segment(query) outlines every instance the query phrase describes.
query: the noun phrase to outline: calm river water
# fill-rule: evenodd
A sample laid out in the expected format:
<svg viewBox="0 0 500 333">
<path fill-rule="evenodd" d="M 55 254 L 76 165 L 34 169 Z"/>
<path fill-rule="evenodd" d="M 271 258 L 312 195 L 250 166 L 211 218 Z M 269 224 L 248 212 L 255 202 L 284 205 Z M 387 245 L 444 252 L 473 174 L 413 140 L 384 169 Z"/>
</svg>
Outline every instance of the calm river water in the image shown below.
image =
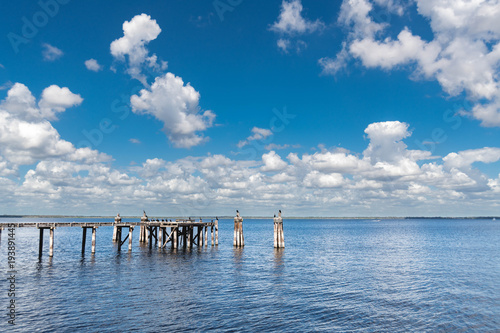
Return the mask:
<svg viewBox="0 0 500 333">
<path fill-rule="evenodd" d="M 54 258 L 48 258 L 48 235 L 44 243 L 44 257 L 38 261 L 38 231 L 33 228 L 16 228 L 16 326 L 8 325 L 7 231 L 2 232 L 0 244 L 2 274 L 0 331 L 45 332 L 161 332 L 165 331 L 304 332 L 500 332 L 500 221 L 480 220 L 290 220 L 284 219 L 286 249 L 278 251 L 273 248 L 273 220 L 244 220 L 245 248 L 233 249 L 233 220 L 219 220 L 219 246 L 188 251 L 152 250 L 138 244 L 138 227 L 134 232 L 132 252 L 125 245 L 120 254 L 112 240 L 112 227 L 100 227 L 97 232 L 97 253 L 90 255 L 90 234 L 87 235 L 87 252 L 81 256 L 81 228 L 59 228 L 55 230 Z M 1 219 L 2 224 L 12 221 L 34 221 L 34 219 Z"/>
</svg>

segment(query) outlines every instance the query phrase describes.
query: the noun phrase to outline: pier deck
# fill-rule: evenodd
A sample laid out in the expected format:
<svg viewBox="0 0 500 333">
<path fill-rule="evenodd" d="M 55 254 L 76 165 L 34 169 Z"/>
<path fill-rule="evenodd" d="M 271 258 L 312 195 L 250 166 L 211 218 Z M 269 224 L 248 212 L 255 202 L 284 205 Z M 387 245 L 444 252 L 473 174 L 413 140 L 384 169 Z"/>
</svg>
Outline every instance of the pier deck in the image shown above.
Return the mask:
<svg viewBox="0 0 500 333">
<path fill-rule="evenodd" d="M 92 255 L 96 250 L 96 232 L 99 227 L 114 227 L 112 242 L 117 242 L 119 251 L 127 239 L 129 240 L 129 251 L 132 251 L 132 237 L 134 228 L 138 226 L 140 230 L 139 242 L 148 244 L 151 250 L 153 243 L 160 248 L 165 248 L 169 242 L 173 250 L 181 247 L 190 249 L 194 244 L 199 247 L 208 246 L 208 228 L 210 228 L 211 234 L 211 246 L 218 246 L 218 219 L 212 220 L 208 222 L 201 220 L 197 221 L 190 219 L 177 219 L 174 221 L 153 219 L 149 220 L 145 213 L 140 222 L 124 222 L 118 213 L 114 221 L 90 222 L 21 222 L 1 223 L 0 236 L 2 228 L 35 228 L 39 229 L 39 255 L 41 258 L 43 251 L 43 238 L 44 230 L 48 229 L 50 231 L 49 256 L 52 257 L 54 252 L 54 232 L 56 228 L 63 227 L 78 227 L 82 228 L 82 254 L 85 253 L 86 238 L 87 230 L 92 229 Z M 128 232 L 123 240 L 122 233 L 124 228 L 128 228 Z"/>
</svg>

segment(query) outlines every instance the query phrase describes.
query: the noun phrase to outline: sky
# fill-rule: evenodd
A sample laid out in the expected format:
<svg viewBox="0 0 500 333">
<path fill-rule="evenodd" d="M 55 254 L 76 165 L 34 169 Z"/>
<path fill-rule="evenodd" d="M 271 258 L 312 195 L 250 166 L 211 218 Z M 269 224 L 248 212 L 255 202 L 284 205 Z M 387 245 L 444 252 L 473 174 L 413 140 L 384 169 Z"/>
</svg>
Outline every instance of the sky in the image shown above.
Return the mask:
<svg viewBox="0 0 500 333">
<path fill-rule="evenodd" d="M 285 216 L 500 216 L 500 2 L 495 0 L 336 0 L 295 0 L 273 1 L 226 0 L 115 1 L 75 0 L 17 1 L 2 2 L 0 17 L 0 214 L 141 215 L 143 208 L 151 216 L 232 215 L 238 208 L 243 216 L 273 216 L 280 208 Z"/>
</svg>

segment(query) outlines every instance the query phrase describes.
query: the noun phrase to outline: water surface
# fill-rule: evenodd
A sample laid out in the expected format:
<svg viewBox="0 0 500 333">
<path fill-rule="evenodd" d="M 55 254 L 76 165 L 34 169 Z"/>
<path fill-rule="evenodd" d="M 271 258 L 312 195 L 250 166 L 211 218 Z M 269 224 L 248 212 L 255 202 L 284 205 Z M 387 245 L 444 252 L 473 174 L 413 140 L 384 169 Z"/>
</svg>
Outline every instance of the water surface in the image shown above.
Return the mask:
<svg viewBox="0 0 500 333">
<path fill-rule="evenodd" d="M 246 220 L 244 224 L 245 248 L 233 249 L 233 220 L 219 220 L 219 246 L 188 250 L 150 250 L 138 242 L 138 227 L 134 232 L 132 252 L 125 245 L 120 253 L 112 242 L 112 227 L 100 227 L 97 232 L 97 253 L 90 255 L 90 233 L 87 233 L 87 252 L 81 256 L 81 228 L 59 228 L 55 230 L 54 258 L 48 258 L 48 231 L 44 243 L 44 256 L 38 261 L 38 230 L 31 228 L 16 228 L 17 257 L 16 304 L 17 315 L 15 331 L 38 332 L 109 332 L 128 331 L 147 332 L 176 331 L 307 332 L 311 331 L 344 332 L 500 332 L 500 222 L 485 220 L 284 220 L 286 249 L 278 250 L 273 249 L 273 220 Z M 7 235 L 4 229 L 0 243 L 1 263 L 4 278 L 0 301 L 3 309 L 7 308 Z M 13 331 L 7 321 L 7 310 L 3 310 L 0 331 Z M 0 222 L 17 221 L 45 221 L 41 219 L 5 219 Z"/>
</svg>

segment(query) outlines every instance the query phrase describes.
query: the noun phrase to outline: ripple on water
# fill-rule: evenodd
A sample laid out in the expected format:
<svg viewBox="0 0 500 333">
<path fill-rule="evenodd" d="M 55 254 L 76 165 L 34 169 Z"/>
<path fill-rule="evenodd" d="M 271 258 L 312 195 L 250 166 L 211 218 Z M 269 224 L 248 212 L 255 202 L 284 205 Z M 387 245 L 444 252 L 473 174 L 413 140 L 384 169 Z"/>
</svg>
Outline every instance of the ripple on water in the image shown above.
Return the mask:
<svg viewBox="0 0 500 333">
<path fill-rule="evenodd" d="M 232 249 L 232 220 L 220 220 L 220 246 L 186 251 L 157 250 L 138 245 L 138 237 L 134 237 L 133 251 L 119 253 L 111 241 L 112 228 L 99 228 L 97 235 L 97 254 L 81 256 L 80 249 L 81 230 L 77 228 L 57 228 L 54 257 L 37 260 L 38 243 L 36 229 L 18 229 L 17 324 L 14 331 L 45 332 L 49 331 L 66 332 L 82 331 L 97 332 L 133 331 L 142 332 L 177 331 L 300 332 L 304 331 L 395 332 L 445 332 L 498 331 L 500 314 L 500 224 L 482 220 L 392 220 L 375 222 L 359 220 L 285 220 L 286 249 L 278 251 L 272 248 L 272 220 L 245 220 L 244 225 L 246 245 L 244 249 Z M 0 324 L 0 332 L 10 329 L 3 320 Z M 6 245 L 2 240 L 0 247 L 5 259 Z M 7 299 L 3 292 L 0 301 L 6 305 Z"/>
</svg>

